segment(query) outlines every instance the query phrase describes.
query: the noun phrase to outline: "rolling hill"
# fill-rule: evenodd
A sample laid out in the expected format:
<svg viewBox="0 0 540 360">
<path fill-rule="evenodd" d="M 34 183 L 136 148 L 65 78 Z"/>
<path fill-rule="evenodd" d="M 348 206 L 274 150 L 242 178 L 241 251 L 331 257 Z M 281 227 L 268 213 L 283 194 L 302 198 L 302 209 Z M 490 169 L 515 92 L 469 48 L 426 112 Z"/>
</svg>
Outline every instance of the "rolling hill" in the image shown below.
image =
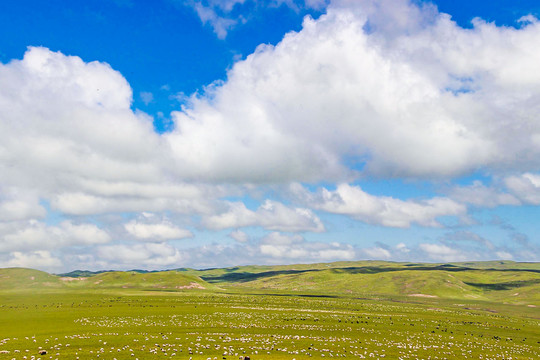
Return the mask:
<svg viewBox="0 0 540 360">
<path fill-rule="evenodd" d="M 0 270 L 0 290 L 15 290 L 30 289 L 53 288 L 60 288 L 63 286 L 62 282 L 58 276 L 52 275 L 42 271 L 23 268 L 4 268 Z"/>
<path fill-rule="evenodd" d="M 208 284 L 197 276 L 175 271 L 166 271 L 142 273 L 133 271 L 123 272 L 105 272 L 89 277 L 70 278 L 62 277 L 62 280 L 66 282 L 71 286 L 86 288 L 130 289 L 163 290 L 207 289 L 215 286 Z M 76 280 L 67 280 L 69 279 L 78 279 Z"/>
<path fill-rule="evenodd" d="M 325 264 L 274 266 L 251 266 L 193 271 L 189 271 L 210 283 L 216 283 L 224 287 L 248 290 L 281 291 L 301 293 L 365 296 L 383 295 L 390 296 L 419 296 L 455 299 L 472 299 L 521 304 L 528 303 L 540 305 L 540 263 L 520 263 L 508 261 L 474 262 L 443 264 L 401 263 L 373 261 L 341 262 Z"/>
<path fill-rule="evenodd" d="M 53 275 L 36 270 L 16 268 L 0 269 L 0 290 L 56 289 L 117 290 L 129 289 L 139 291 L 189 291 L 198 290 L 224 292 L 300 294 L 352 297 L 418 297 L 488 301 L 502 303 L 540 306 L 540 263 L 520 263 L 508 261 L 474 262 L 441 264 L 421 263 L 401 263 L 377 261 L 359 261 L 275 266 L 245 266 L 226 268 L 198 270 L 184 268 L 165 271 L 102 271 L 94 272 L 78 270 L 67 274 Z"/>
<path fill-rule="evenodd" d="M 173 271 L 145 272 L 127 271 L 129 272 L 120 271 L 98 272 L 94 273 L 88 272 L 84 272 L 85 276 L 71 276 L 73 277 L 54 275 L 37 270 L 22 268 L 6 268 L 0 270 L 0 290 L 34 290 L 57 289 L 124 289 L 147 290 L 165 290 L 178 291 L 196 289 L 212 289 L 216 286 L 207 283 L 195 275 Z"/>
</svg>

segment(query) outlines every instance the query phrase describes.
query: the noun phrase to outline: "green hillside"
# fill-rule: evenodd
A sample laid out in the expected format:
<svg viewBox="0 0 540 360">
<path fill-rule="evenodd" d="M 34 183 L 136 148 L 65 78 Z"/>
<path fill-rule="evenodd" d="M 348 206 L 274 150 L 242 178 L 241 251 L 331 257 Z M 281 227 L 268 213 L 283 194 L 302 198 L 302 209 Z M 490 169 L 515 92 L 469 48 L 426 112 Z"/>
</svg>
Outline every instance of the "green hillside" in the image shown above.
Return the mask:
<svg viewBox="0 0 540 360">
<path fill-rule="evenodd" d="M 34 289 L 38 290 L 53 289 L 119 289 L 158 290 L 179 291 L 201 289 L 212 289 L 216 286 L 207 283 L 195 275 L 188 274 L 175 271 L 168 271 L 141 273 L 133 271 L 129 272 L 100 272 L 95 275 L 84 277 L 83 276 L 71 277 L 59 276 L 36 270 L 21 268 L 7 268 L 5 269 L 0 269 L 0 290 L 25 290 Z"/>
<path fill-rule="evenodd" d="M 374 297 L 379 296 L 478 300 L 502 303 L 540 306 L 540 263 L 519 263 L 507 261 L 473 262 L 444 264 L 402 263 L 374 261 L 325 263 L 270 266 L 245 266 L 206 270 L 182 269 L 163 271 L 145 271 L 141 270 L 96 272 L 78 271 L 56 276 L 35 270 L 18 268 L 0 269 L 0 289 L 78 289 L 97 290 L 102 289 L 158 291 L 178 291 L 201 290 L 225 292 L 256 292 L 327 295 L 349 297 Z"/>
<path fill-rule="evenodd" d="M 0 289 L 5 290 L 31 289 L 54 288 L 59 288 L 63 286 L 62 282 L 58 277 L 45 272 L 31 269 L 21 268 L 5 268 L 0 270 Z"/>
<path fill-rule="evenodd" d="M 160 290 L 173 290 L 202 289 L 213 288 L 213 286 L 204 282 L 203 280 L 196 276 L 176 271 L 167 271 L 143 273 L 132 271 L 128 272 L 107 272 L 84 278 L 73 278 L 67 282 L 69 286 L 85 288 L 100 288 L 133 289 Z M 63 278 L 65 282 L 67 278 Z"/>
<path fill-rule="evenodd" d="M 276 266 L 246 266 L 205 270 L 181 269 L 166 271 L 113 271 L 99 272 L 77 271 L 60 276 L 29 269 L 0 269 L 0 360 L 51 359 L 188 359 L 199 360 L 216 359 L 233 360 L 248 356 L 252 359 L 305 360 L 335 357 L 353 359 L 540 359 L 540 264 L 503 262 L 432 264 L 364 261 Z"/>
<path fill-rule="evenodd" d="M 251 266 L 193 271 L 188 273 L 196 274 L 208 282 L 233 289 L 276 291 L 319 294 L 366 296 L 382 295 L 393 296 L 432 297 L 456 299 L 484 300 L 520 304 L 540 304 L 540 263 L 519 263 L 508 261 L 474 262 L 445 264 L 401 263 L 375 261 L 341 262 L 324 264 L 274 266 Z"/>
</svg>

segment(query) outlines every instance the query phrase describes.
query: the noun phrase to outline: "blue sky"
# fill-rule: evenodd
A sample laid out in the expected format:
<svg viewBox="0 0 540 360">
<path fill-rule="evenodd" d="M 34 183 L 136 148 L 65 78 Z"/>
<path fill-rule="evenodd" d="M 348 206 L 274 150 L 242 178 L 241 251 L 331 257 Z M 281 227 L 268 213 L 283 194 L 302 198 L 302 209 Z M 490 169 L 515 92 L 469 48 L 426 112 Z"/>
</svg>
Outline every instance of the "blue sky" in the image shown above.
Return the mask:
<svg viewBox="0 0 540 360">
<path fill-rule="evenodd" d="M 540 38 L 540 5 L 533 1 L 456 1 L 358 0 L 198 1 L 77 0 L 71 1 L 12 1 L 0 3 L 0 123 L 0 266 L 26 266 L 45 270 L 209 267 L 248 264 L 273 264 L 372 259 L 437 262 L 502 259 L 540 262 L 540 241 L 537 236 L 540 199 L 540 82 L 538 42 Z"/>
</svg>

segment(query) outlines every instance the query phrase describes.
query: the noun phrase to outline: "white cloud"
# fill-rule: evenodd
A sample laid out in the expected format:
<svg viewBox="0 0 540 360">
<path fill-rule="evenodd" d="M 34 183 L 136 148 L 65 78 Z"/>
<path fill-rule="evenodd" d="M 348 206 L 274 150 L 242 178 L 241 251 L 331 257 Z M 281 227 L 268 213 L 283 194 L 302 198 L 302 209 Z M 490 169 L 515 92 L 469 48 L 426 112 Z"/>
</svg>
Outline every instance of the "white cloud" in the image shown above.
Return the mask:
<svg viewBox="0 0 540 360">
<path fill-rule="evenodd" d="M 249 236 L 244 232 L 240 230 L 235 230 L 229 234 L 229 237 L 240 243 L 245 243 L 249 241 Z"/>
<path fill-rule="evenodd" d="M 0 193 L 0 221 L 4 222 L 9 221 L 27 220 L 31 219 L 42 218 L 46 217 L 46 210 L 40 203 L 35 191 L 20 191 L 16 189 L 7 189 Z M 1 189 L 1 183 L 0 185 L 0 191 Z"/>
<path fill-rule="evenodd" d="M 225 16 L 220 16 L 216 11 L 219 6 L 205 6 L 199 1 L 192 1 L 190 4 L 194 9 L 201 20 L 203 24 L 210 24 L 218 38 L 223 39 L 227 36 L 228 31 L 238 23 L 238 19 L 232 19 Z M 229 3 L 232 10 L 232 5 L 242 1 L 231 1 L 227 2 L 228 5 Z M 231 10 L 226 7 L 225 10 Z"/>
<path fill-rule="evenodd" d="M 478 254 L 467 254 L 463 252 L 458 249 L 454 249 L 449 247 L 445 245 L 427 243 L 423 243 L 418 246 L 427 256 L 433 260 L 447 262 L 453 262 L 471 260 L 478 260 Z"/>
<path fill-rule="evenodd" d="M 356 248 L 348 244 L 336 242 L 329 243 L 305 240 L 301 235 L 272 232 L 261 238 L 252 236 L 245 242 L 236 242 L 232 245 L 216 244 L 196 246 L 185 251 L 190 257 L 181 265 L 199 268 L 206 268 L 218 266 L 230 266 L 260 264 L 280 264 L 303 263 L 324 262 L 346 260 L 353 260 L 357 258 Z"/>
<path fill-rule="evenodd" d="M 446 15 L 437 13 L 432 5 L 419 8 L 404 0 L 348 2 L 328 7 L 328 13 L 315 20 L 306 17 L 301 32 L 290 33 L 276 46 L 260 46 L 254 54 L 239 62 L 229 71 L 227 80 L 209 87 L 206 95 L 193 98 L 184 111 L 172 113 L 177 130 L 168 136 L 178 162 L 194 170 L 194 175 L 226 180 L 241 178 L 251 181 L 311 181 L 343 178 L 349 174 L 341 161 L 345 157 L 366 162 L 365 171 L 382 176 L 449 177 L 485 168 L 501 171 L 540 168 L 540 126 L 534 120 L 539 109 L 540 77 L 535 70 L 540 53 L 531 49 L 540 38 L 540 23 L 534 21 L 519 30 L 476 21 L 473 29 L 462 29 Z"/>
<path fill-rule="evenodd" d="M 67 214 L 76 215 L 84 215 L 99 214 L 121 212 L 142 212 L 146 211 L 159 212 L 170 210 L 177 213 L 188 214 L 205 214 L 214 213 L 219 204 L 215 201 L 202 198 L 199 199 L 190 197 L 186 198 L 162 197 L 158 197 L 152 198 L 136 196 L 96 196 L 80 192 L 75 193 L 61 193 L 53 198 L 51 204 L 53 208 Z"/>
<path fill-rule="evenodd" d="M 454 187 L 450 192 L 450 197 L 459 202 L 472 204 L 481 207 L 495 207 L 501 205 L 520 205 L 521 201 L 515 196 L 494 187 L 487 187 L 480 181 L 474 181 L 472 185 L 466 186 Z"/>
<path fill-rule="evenodd" d="M 455 247 L 460 242 L 464 242 L 475 243 L 481 245 L 481 251 L 494 251 L 496 247 L 491 241 L 473 232 L 464 230 L 446 234 L 443 238 L 443 242 L 452 247 Z"/>
<path fill-rule="evenodd" d="M 481 181 L 474 181 L 471 186 L 454 187 L 450 192 L 450 197 L 458 201 L 472 204 L 483 207 L 495 207 L 501 205 L 513 205 L 517 206 L 525 204 L 540 205 L 540 175 L 533 173 L 527 172 L 522 174 L 509 176 L 502 179 L 501 183 L 491 187 L 485 186 Z"/>
<path fill-rule="evenodd" d="M 8 200 L 0 203 L 0 218 L 3 221 L 18 220 L 22 220 L 32 218 L 43 218 L 47 212 L 43 207 L 36 203 L 30 203 L 20 200 Z"/>
<path fill-rule="evenodd" d="M 511 193 L 517 197 L 526 204 L 540 205 L 540 175 L 530 173 L 526 173 L 519 176 L 510 176 L 504 180 L 506 186 Z"/>
<path fill-rule="evenodd" d="M 151 103 L 154 99 L 154 95 L 150 92 L 141 91 L 139 95 L 144 104 L 147 105 Z"/>
<path fill-rule="evenodd" d="M 392 255 L 389 250 L 385 249 L 381 247 L 373 247 L 369 248 L 363 249 L 363 253 L 364 253 L 371 259 L 382 260 L 386 260 L 391 259 Z"/>
<path fill-rule="evenodd" d="M 318 10 L 324 9 L 327 5 L 328 7 L 329 0 L 305 0 L 305 3 L 306 7 Z"/>
<path fill-rule="evenodd" d="M 67 247 L 103 244 L 111 241 L 110 235 L 105 231 L 92 224 L 75 224 L 70 221 L 64 221 L 56 226 L 49 226 L 42 222 L 31 220 L 32 221 L 17 224 L 4 228 L 1 234 L 0 251 L 5 252 L 39 250 L 49 250 Z"/>
<path fill-rule="evenodd" d="M 53 255 L 48 251 L 38 250 L 40 251 L 32 251 L 27 253 L 21 252 L 15 252 L 11 253 L 8 259 L 4 261 L 0 261 L 0 267 L 21 267 L 28 268 L 37 269 L 45 271 L 53 271 L 59 269 L 62 265 L 62 261 L 58 258 Z"/>
<path fill-rule="evenodd" d="M 181 266 L 188 258 L 188 256 L 172 246 L 166 243 L 143 243 L 145 244 L 127 245 L 118 245 L 102 246 L 97 249 L 97 256 L 110 264 L 114 264 L 115 268 L 131 268 L 143 266 L 148 268 L 159 269 L 169 266 Z"/>
<path fill-rule="evenodd" d="M 348 180 L 352 173 L 343 162 L 345 158 L 367 162 L 364 170 L 384 176 L 453 176 L 479 168 L 535 170 L 540 166 L 540 127 L 532 120 L 538 111 L 535 98 L 540 92 L 540 79 L 534 70 L 540 55 L 530 49 L 540 35 L 540 24 L 535 20 L 520 29 L 502 28 L 477 21 L 474 29 L 463 29 L 428 5 L 420 9 L 403 0 L 385 0 L 375 6 L 369 2 L 339 2 L 329 7 L 328 13 L 315 20 L 306 17 L 302 31 L 289 33 L 277 46 L 260 46 L 254 54 L 234 65 L 225 81 L 209 86 L 206 95 L 194 96 L 183 111 L 172 113 L 177 129 L 163 137 L 156 134 L 148 116 L 130 109 L 132 93 L 125 79 L 106 64 L 97 62 L 85 63 L 80 58 L 52 52 L 44 48 L 29 48 L 24 58 L 0 66 L 0 109 L 7 109 L 0 125 L 0 171 L 2 183 L 75 193 L 96 180 L 117 188 L 116 184 L 160 184 L 167 178 L 177 182 L 267 182 Z M 227 5 L 209 4 L 230 12 L 236 2 Z"/>
<path fill-rule="evenodd" d="M 142 223 L 134 220 L 124 225 L 125 230 L 135 238 L 159 242 L 165 240 L 188 238 L 194 236 L 189 230 L 182 229 L 167 221 L 163 221 L 159 223 Z"/>
<path fill-rule="evenodd" d="M 181 177 L 171 176 L 169 169 L 171 156 L 168 143 L 154 132 L 151 118 L 144 113 L 131 111 L 132 92 L 127 81 L 107 64 L 98 62 L 85 63 L 82 59 L 37 47 L 30 47 L 22 59 L 0 65 L 0 109 L 3 115 L 0 124 L 0 217 L 4 221 L 44 218 L 46 211 L 40 202 L 50 203 L 52 209 L 68 215 L 88 215 L 121 212 L 165 211 L 169 210 L 185 214 L 214 213 L 217 199 L 225 194 L 234 194 L 236 190 L 226 186 L 183 181 Z"/>
<path fill-rule="evenodd" d="M 133 112 L 130 108 L 132 95 L 129 85 L 124 78 L 107 64 L 96 62 L 85 63 L 78 57 L 65 55 L 43 48 L 29 47 L 22 60 L 14 60 L 6 64 L 0 64 L 0 106 L 3 115 L 0 124 L 0 182 L 2 186 L 33 190 L 41 196 L 60 191 L 81 191 L 86 181 L 111 182 L 155 183 L 161 180 L 160 154 L 165 146 L 154 131 L 151 119 L 145 114 Z"/>
<path fill-rule="evenodd" d="M 329 0 L 306 0 L 302 1 L 288 0 L 209 0 L 205 1 L 199 0 L 190 0 L 185 2 L 186 5 L 192 7 L 203 24 L 207 24 L 211 26 L 214 32 L 219 39 L 225 39 L 228 34 L 228 32 L 240 24 L 244 24 L 249 21 L 249 18 L 253 17 L 253 13 L 262 8 L 268 8 L 279 7 L 284 5 L 295 11 L 299 11 L 300 8 L 322 10 L 328 5 Z M 234 10 L 243 6 L 247 2 L 251 14 L 247 15 L 245 13 L 239 12 L 234 13 Z"/>
<path fill-rule="evenodd" d="M 233 202 L 229 203 L 229 208 L 226 212 L 204 218 L 202 224 L 211 229 L 219 229 L 234 228 L 254 226 L 260 226 L 266 229 L 281 231 L 298 232 L 302 231 L 321 232 L 325 230 L 321 221 L 311 210 L 303 208 L 291 208 L 275 201 L 267 200 L 255 211 L 247 209 L 243 203 L 237 202 Z"/>
<path fill-rule="evenodd" d="M 393 227 L 399 227 L 403 228 L 410 227 L 413 223 L 423 226 L 437 227 L 442 225 L 436 219 L 442 216 L 463 216 L 467 213 L 465 206 L 447 198 L 435 198 L 417 201 L 409 200 L 405 201 L 385 196 L 376 197 L 365 192 L 359 187 L 341 183 L 334 192 L 323 188 L 316 193 L 311 193 L 298 184 L 293 184 L 290 189 L 297 197 L 313 208 L 333 213 L 346 215 L 367 223 Z"/>
<path fill-rule="evenodd" d="M 387 176 L 451 176 L 486 165 L 497 170 L 538 167 L 539 131 L 530 119 L 536 112 L 533 97 L 538 92 L 536 78 L 519 73 L 535 64 L 535 53 L 520 57 L 539 34 L 537 21 L 517 30 L 480 23 L 473 29 L 463 29 L 431 8 L 419 9 L 401 0 L 387 1 L 374 8 L 368 2 L 335 4 L 318 20 L 306 18 L 302 31 L 288 34 L 278 46 L 264 46 L 232 68 L 225 82 L 212 84 L 205 95 L 195 96 L 184 110 L 173 114 L 177 130 L 163 136 L 154 133 L 150 117 L 130 109 L 132 93 L 125 79 L 106 64 L 97 62 L 85 63 L 80 58 L 31 47 L 23 59 L 0 65 L 0 109 L 7 109 L 0 125 L 0 180 L 3 186 L 38 189 L 39 197 L 52 200 L 54 209 L 80 215 L 109 212 L 169 210 L 211 214 L 217 205 L 208 200 L 224 195 L 217 190 L 210 197 L 205 190 L 222 181 L 238 183 L 285 183 L 289 181 L 349 180 L 353 173 L 344 163 L 344 158 L 367 162 L 366 171 Z M 486 54 L 504 54 L 505 61 L 489 62 Z M 391 29 L 382 26 L 388 18 L 396 18 Z M 439 198 L 433 208 L 444 207 Z"/>
<path fill-rule="evenodd" d="M 507 260 L 512 260 L 514 258 L 512 254 L 508 252 L 504 251 L 499 251 L 495 253 L 497 254 L 498 259 Z"/>
<path fill-rule="evenodd" d="M 372 224 L 395 227 L 439 226 L 439 216 L 466 216 L 465 203 L 481 206 L 540 204 L 540 125 L 536 119 L 540 111 L 540 53 L 535 46 L 540 40 L 540 22 L 527 16 L 521 28 L 499 27 L 475 19 L 474 28 L 464 30 L 429 4 L 420 8 L 404 0 L 358 1 L 335 1 L 319 19 L 306 18 L 301 31 L 288 33 L 278 46 L 261 45 L 252 55 L 232 66 L 226 80 L 209 85 L 205 93 L 192 95 L 183 109 L 172 114 L 176 129 L 164 135 L 155 134 L 150 116 L 131 109 L 132 90 L 124 77 L 105 63 L 91 62 L 39 47 L 29 47 L 23 59 L 0 64 L 0 247 L 16 262 L 40 257 L 54 266 L 56 257 L 46 251 L 112 242 L 110 233 L 96 225 L 68 221 L 53 226 L 30 219 L 47 219 L 46 203 L 63 217 L 103 214 L 170 211 L 177 216 L 202 218 L 201 225 L 213 229 L 259 226 L 274 232 L 321 232 L 326 229 L 314 210 L 344 215 Z M 342 184 L 335 190 L 322 189 L 317 193 L 302 192 L 302 204 L 285 205 L 271 199 L 253 211 L 243 204 L 219 201 L 226 196 L 241 196 L 259 184 L 282 185 L 291 182 L 353 182 L 360 171 L 365 176 L 442 178 L 447 179 L 477 170 L 504 179 L 501 185 L 487 187 L 480 183 L 454 189 L 449 198 L 399 200 L 395 197 L 372 196 L 357 186 Z M 347 258 L 354 249 L 307 242 L 300 244 L 263 243 L 267 257 L 274 260 L 288 248 L 295 259 Z M 165 243 L 155 244 L 119 245 L 126 262 L 140 249 L 144 264 L 158 263 L 162 253 L 166 263 L 187 258 Z M 160 215 L 150 221 L 138 220 L 129 226 L 133 235 L 164 240 L 187 232 L 171 224 L 160 224 Z M 207 15 L 224 37 L 230 26 L 217 23 L 243 4 L 243 0 L 211 1 L 203 3 L 215 13 Z M 427 256 L 458 258 L 464 253 L 426 244 L 421 248 Z M 243 250 L 262 257 L 261 249 L 248 237 Z M 383 257 L 404 250 L 376 246 L 373 250 Z M 348 163 L 364 163 L 361 171 L 352 170 Z M 309 0 L 303 6 L 322 6 L 323 1 Z M 246 240 L 238 229 L 230 236 Z"/>
<path fill-rule="evenodd" d="M 396 245 L 396 250 L 399 252 L 405 253 L 405 254 L 410 252 L 411 251 L 407 246 L 405 243 L 398 243 L 400 244 Z"/>
<path fill-rule="evenodd" d="M 287 263 L 291 259 L 300 259 L 303 261 L 324 261 L 351 260 L 355 258 L 356 254 L 354 248 L 349 244 L 331 243 L 309 242 L 299 235 L 286 235 L 276 232 L 274 232 L 261 239 L 258 249 L 260 253 L 263 257 L 267 257 L 279 259 Z"/>
<path fill-rule="evenodd" d="M 289 258 L 305 258 L 308 256 L 308 252 L 304 249 L 300 247 L 293 247 L 285 245 L 262 244 L 260 247 L 260 251 L 262 255 L 266 255 L 271 257 L 284 259 Z"/>
</svg>

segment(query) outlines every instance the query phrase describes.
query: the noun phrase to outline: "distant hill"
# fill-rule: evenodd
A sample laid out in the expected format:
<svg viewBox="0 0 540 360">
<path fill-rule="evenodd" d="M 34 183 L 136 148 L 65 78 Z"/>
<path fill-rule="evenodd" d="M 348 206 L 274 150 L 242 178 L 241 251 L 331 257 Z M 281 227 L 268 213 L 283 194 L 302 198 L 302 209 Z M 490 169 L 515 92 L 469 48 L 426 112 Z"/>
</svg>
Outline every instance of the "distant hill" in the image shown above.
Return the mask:
<svg viewBox="0 0 540 360">
<path fill-rule="evenodd" d="M 87 270 L 75 270 L 68 273 L 56 274 L 57 276 L 62 277 L 71 277 L 75 278 L 84 277 L 88 277 L 96 275 L 102 273 L 112 271 L 112 270 L 91 271 Z"/>
<path fill-rule="evenodd" d="M 231 288 L 273 291 L 281 291 L 341 295 L 370 296 L 377 295 L 431 297 L 486 300 L 513 303 L 525 303 L 540 304 L 540 263 L 520 263 L 509 261 L 496 261 L 436 264 L 414 263 L 402 263 L 375 261 L 361 261 L 359 262 L 339 262 L 323 264 L 273 266 L 247 266 L 219 269 L 211 269 L 189 272 L 196 274 L 208 282 Z"/>
<path fill-rule="evenodd" d="M 0 270 L 0 290 L 7 290 L 30 289 L 55 288 L 61 288 L 63 285 L 61 281 L 58 277 L 42 271 L 23 268 L 4 268 Z"/>
<path fill-rule="evenodd" d="M 197 276 L 176 271 L 142 272 L 133 271 L 127 272 L 118 271 L 108 272 L 96 272 L 78 271 L 70 273 L 74 276 L 69 277 L 49 274 L 41 271 L 23 268 L 6 268 L 0 270 L 0 290 L 24 290 L 33 289 L 37 290 L 52 289 L 125 289 L 148 290 L 168 290 L 177 291 L 195 289 L 212 289 L 216 286 L 207 283 Z"/>
<path fill-rule="evenodd" d="M 98 271 L 80 270 L 75 270 L 67 273 L 57 274 L 56 273 L 57 276 L 64 277 L 76 277 L 74 278 L 83 277 L 88 277 L 103 273 L 110 272 L 117 272 L 114 270 L 102 270 Z M 145 273 L 156 272 L 158 271 L 154 271 L 144 270 L 135 269 L 133 270 L 128 270 L 128 272 Z"/>
<path fill-rule="evenodd" d="M 77 280 L 69 280 L 65 277 L 61 278 L 72 286 L 87 288 L 144 289 L 149 290 L 170 290 L 193 289 L 201 289 L 214 288 L 215 286 L 208 284 L 198 276 L 174 271 L 146 272 L 128 271 L 130 272 L 105 272 L 86 278 L 77 278 Z"/>
<path fill-rule="evenodd" d="M 79 270 L 57 276 L 35 270 L 18 268 L 0 269 L 0 290 L 49 289 L 62 288 L 69 289 L 104 290 L 111 289 L 120 290 L 125 289 L 149 291 L 184 291 L 202 289 L 207 291 L 260 292 L 365 297 L 381 296 L 398 297 L 415 297 L 480 300 L 540 306 L 540 263 L 521 263 L 508 261 L 471 262 L 438 264 L 426 263 L 402 263 L 378 261 L 345 262 L 268 266 L 245 266 L 199 270 L 186 268 L 164 271 L 135 270 L 131 271 L 85 271 Z"/>
</svg>

